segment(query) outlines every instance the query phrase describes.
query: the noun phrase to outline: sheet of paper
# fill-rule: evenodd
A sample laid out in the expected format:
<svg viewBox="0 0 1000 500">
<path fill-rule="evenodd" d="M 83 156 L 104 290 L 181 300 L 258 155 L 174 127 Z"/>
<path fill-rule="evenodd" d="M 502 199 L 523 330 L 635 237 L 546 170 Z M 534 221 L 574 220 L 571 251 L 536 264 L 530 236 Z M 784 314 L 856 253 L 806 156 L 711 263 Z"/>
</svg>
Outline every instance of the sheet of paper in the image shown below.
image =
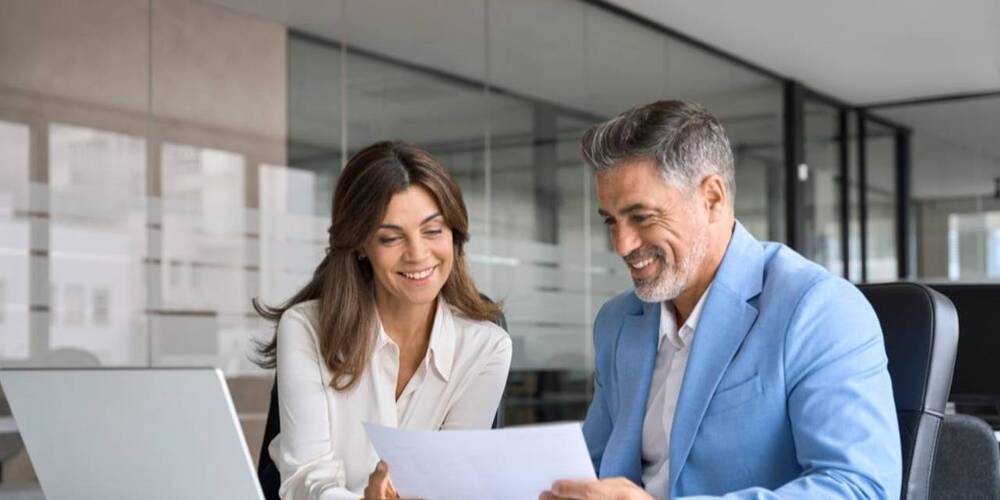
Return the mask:
<svg viewBox="0 0 1000 500">
<path fill-rule="evenodd" d="M 595 475 L 584 440 L 580 424 L 576 423 L 516 427 L 498 430 L 419 431 L 403 430 L 365 423 L 365 429 L 379 457 L 389 463 L 390 477 L 402 498 L 418 498 L 432 500 L 534 500 L 557 479 L 594 479 Z"/>
</svg>

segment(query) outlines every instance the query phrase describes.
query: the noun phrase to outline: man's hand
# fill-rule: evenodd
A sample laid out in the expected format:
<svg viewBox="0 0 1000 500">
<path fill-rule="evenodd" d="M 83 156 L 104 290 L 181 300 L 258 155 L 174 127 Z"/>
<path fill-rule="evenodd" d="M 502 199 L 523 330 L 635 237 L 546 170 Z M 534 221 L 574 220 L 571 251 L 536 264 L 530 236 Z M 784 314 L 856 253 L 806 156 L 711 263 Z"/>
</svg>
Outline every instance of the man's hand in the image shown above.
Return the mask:
<svg viewBox="0 0 1000 500">
<path fill-rule="evenodd" d="M 554 483 L 551 490 L 544 492 L 539 496 L 539 500 L 654 500 L 647 492 L 626 478 L 620 477 L 600 480 L 562 480 Z"/>
<path fill-rule="evenodd" d="M 364 491 L 364 500 L 374 500 L 397 499 L 400 497 L 393 486 L 389 477 L 388 464 L 384 461 L 380 460 L 375 469 L 370 475 L 368 485 Z"/>
</svg>

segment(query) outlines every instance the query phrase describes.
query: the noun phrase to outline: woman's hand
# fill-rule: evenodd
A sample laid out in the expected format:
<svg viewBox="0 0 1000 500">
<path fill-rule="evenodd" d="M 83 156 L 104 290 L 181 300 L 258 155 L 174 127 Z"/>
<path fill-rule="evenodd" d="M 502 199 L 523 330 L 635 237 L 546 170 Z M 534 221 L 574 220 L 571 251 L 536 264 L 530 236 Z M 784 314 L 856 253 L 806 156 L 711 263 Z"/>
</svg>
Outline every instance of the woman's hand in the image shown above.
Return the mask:
<svg viewBox="0 0 1000 500">
<path fill-rule="evenodd" d="M 397 499 L 400 498 L 389 477 L 388 464 L 380 459 L 375 469 L 370 475 L 368 485 L 364 491 L 364 500 L 374 500 Z"/>
</svg>

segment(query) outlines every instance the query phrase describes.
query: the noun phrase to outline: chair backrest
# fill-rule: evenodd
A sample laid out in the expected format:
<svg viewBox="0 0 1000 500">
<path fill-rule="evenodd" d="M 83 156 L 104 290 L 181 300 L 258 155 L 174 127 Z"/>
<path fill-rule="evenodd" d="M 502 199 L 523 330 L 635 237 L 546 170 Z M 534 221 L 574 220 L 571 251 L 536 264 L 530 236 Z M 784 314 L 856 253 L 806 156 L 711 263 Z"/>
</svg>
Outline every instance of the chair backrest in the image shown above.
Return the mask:
<svg viewBox="0 0 1000 500">
<path fill-rule="evenodd" d="M 258 463 L 258 477 L 266 500 L 279 500 L 280 475 L 268 452 L 268 448 L 271 442 L 280 433 L 280 418 L 278 408 L 278 389 L 276 379 L 272 386 L 270 402 Z M 504 411 L 504 403 L 502 399 L 492 426 L 496 428 L 501 427 Z M 505 317 L 502 313 L 495 323 L 506 331 L 507 325 Z M 487 296 L 482 297 L 489 300 Z"/>
<path fill-rule="evenodd" d="M 954 306 L 947 298 L 925 286 L 915 283 L 863 284 L 859 287 L 872 305 L 879 319 L 883 332 L 899 425 L 903 460 L 902 500 L 923 500 L 928 498 L 935 447 L 951 383 L 958 342 L 958 320 Z"/>
<path fill-rule="evenodd" d="M 991 427 L 984 421 L 971 415 L 945 415 L 938 440 L 931 480 L 931 497 L 935 500 L 1000 500 L 1000 447 Z"/>
<path fill-rule="evenodd" d="M 279 492 L 280 484 L 280 474 L 269 454 L 268 449 L 270 444 L 280 431 L 280 418 L 278 408 L 278 388 L 276 378 L 272 386 L 269 406 L 264 435 L 259 455 L 257 472 L 264 496 L 266 500 L 280 500 Z"/>
</svg>

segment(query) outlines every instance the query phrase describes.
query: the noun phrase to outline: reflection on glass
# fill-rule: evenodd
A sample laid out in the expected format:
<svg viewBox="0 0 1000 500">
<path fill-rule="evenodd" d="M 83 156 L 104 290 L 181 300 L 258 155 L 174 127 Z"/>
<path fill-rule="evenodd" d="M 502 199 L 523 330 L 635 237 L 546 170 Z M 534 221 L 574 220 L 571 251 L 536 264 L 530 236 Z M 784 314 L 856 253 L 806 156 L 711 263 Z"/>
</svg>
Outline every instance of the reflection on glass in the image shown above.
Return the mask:
<svg viewBox="0 0 1000 500">
<path fill-rule="evenodd" d="M 142 259 L 146 256 L 146 230 L 145 194 L 146 149 L 145 140 L 139 137 L 78 126 L 54 124 L 49 127 L 49 277 L 53 301 L 46 353 L 32 354 L 42 364 L 51 364 L 49 357 L 56 356 L 61 364 L 137 364 L 145 362 L 145 284 Z M 106 297 L 104 304 L 95 304 L 92 298 L 99 289 Z M 98 307 L 106 309 L 106 316 L 100 319 L 94 310 Z"/>
<path fill-rule="evenodd" d="M 0 211 L 0 360 L 25 360 L 30 356 L 29 337 L 29 252 L 30 248 L 28 214 L 30 129 L 27 125 L 0 120 Z"/>
<path fill-rule="evenodd" d="M 981 213 L 965 214 L 953 214 L 948 217 L 948 233 L 949 247 L 948 251 L 949 279 L 954 281 L 963 280 L 967 281 L 987 279 L 994 280 L 1000 278 L 1000 211 L 995 210 Z"/>
<path fill-rule="evenodd" d="M 897 279 L 896 210 L 895 140 L 893 131 L 881 125 L 869 122 L 866 127 L 867 222 L 866 255 L 866 268 L 868 281 L 892 281 Z"/>
<path fill-rule="evenodd" d="M 249 314 L 249 284 L 256 284 L 255 268 L 248 265 L 245 214 L 244 157 L 231 152 L 164 142 L 161 149 L 162 221 L 158 262 L 159 285 L 152 300 L 156 313 L 150 318 L 153 364 L 213 364 L 237 373 L 248 367 L 245 340 L 256 323 Z"/>
<path fill-rule="evenodd" d="M 858 125 L 853 113 L 848 121 L 848 155 L 847 159 L 849 184 L 848 189 L 849 229 L 848 240 L 848 278 L 857 283 L 861 282 L 863 277 L 863 264 L 861 248 L 861 209 L 860 205 L 861 191 L 861 173 L 858 152 L 859 143 L 858 136 Z"/>
<path fill-rule="evenodd" d="M 878 114 L 911 128 L 911 211 L 916 220 L 916 274 L 923 281 L 956 280 L 971 282 L 989 280 L 989 262 L 992 245 L 994 212 L 1000 211 L 1000 180 L 1000 141 L 996 141 L 1000 112 L 1000 97 L 983 97 L 877 109 Z"/>
<path fill-rule="evenodd" d="M 315 200 L 317 173 L 307 170 L 261 164 L 259 168 L 260 266 L 259 296 L 264 304 L 273 305 L 282 303 L 309 281 L 316 266 L 322 259 L 328 243 L 325 237 L 330 215 L 318 215 L 330 205 L 329 192 L 323 200 Z"/>
<path fill-rule="evenodd" d="M 843 275 L 843 259 L 841 253 L 840 184 L 842 180 L 839 174 L 839 121 L 837 109 L 819 102 L 806 101 L 804 113 L 805 121 L 805 157 L 808 168 L 808 177 L 805 183 L 800 185 L 805 191 L 805 247 L 802 253 L 807 257 L 819 263 L 836 275 Z"/>
<path fill-rule="evenodd" d="M 342 137 L 344 131 L 342 126 L 343 110 L 341 94 L 342 82 L 341 61 L 341 50 L 338 44 L 325 43 L 293 36 L 288 41 L 288 166 L 312 173 L 312 191 L 306 196 L 315 201 L 312 214 L 329 219 L 330 201 L 336 179 L 342 165 L 343 150 Z M 262 189 L 266 180 L 261 179 Z"/>
</svg>

